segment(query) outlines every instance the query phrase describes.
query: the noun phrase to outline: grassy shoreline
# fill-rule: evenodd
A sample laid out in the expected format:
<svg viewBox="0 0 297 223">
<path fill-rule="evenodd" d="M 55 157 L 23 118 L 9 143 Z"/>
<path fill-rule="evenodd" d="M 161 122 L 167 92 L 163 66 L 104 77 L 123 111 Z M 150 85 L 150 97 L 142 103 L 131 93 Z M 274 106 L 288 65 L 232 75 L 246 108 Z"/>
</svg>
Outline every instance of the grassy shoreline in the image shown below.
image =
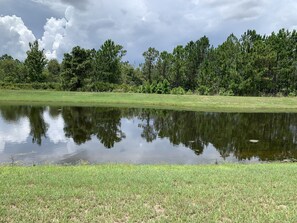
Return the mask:
<svg viewBox="0 0 297 223">
<path fill-rule="evenodd" d="M 81 166 L 0 167 L 0 222 L 142 222 L 255 222 L 297 222 L 297 204 L 296 197 L 297 171 L 296 164 L 286 164 L 274 163 L 272 164 L 259 164 L 247 165 L 239 164 L 188 166 L 152 165 L 105 165 Z"/>
<path fill-rule="evenodd" d="M 126 93 L 97 93 L 75 92 L 44 91 L 22 90 L 0 90 L 0 104 L 5 105 L 26 104 L 35 105 L 53 105 L 86 106 L 99 106 L 122 107 L 133 107 L 165 109 L 187 110 L 198 111 L 238 112 L 297 112 L 297 97 L 262 97 L 210 96 L 186 95 L 166 95 L 148 94 Z"/>
<path fill-rule="evenodd" d="M 82 166 L 40 166 L 30 167 L 8 166 L 0 166 L 0 218 L 0 222 L 170 222 L 297 222 L 297 203 L 296 199 L 297 169 L 297 164 L 269 163 L 267 164 L 236 164 L 188 166 L 172 165 L 113 165 L 109 164 Z M 48 105 L 138 107 L 189 110 L 200 111 L 235 112 L 297 112 L 297 98 L 267 98 L 245 97 L 205 96 L 187 95 L 183 96 L 169 95 L 154 95 L 119 93 L 88 93 L 44 91 L 24 91 L 0 90 L 0 105 Z"/>
</svg>

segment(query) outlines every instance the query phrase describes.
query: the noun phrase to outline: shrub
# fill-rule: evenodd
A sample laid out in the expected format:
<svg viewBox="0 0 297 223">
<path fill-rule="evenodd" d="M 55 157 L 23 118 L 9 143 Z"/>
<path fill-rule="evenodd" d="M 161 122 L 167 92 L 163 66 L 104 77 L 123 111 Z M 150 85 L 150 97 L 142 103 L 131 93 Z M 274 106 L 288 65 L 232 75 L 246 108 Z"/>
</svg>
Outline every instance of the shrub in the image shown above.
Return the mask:
<svg viewBox="0 0 297 223">
<path fill-rule="evenodd" d="M 209 95 L 210 93 L 210 91 L 208 87 L 203 85 L 199 86 L 195 91 L 195 93 L 196 93 L 200 95 Z"/>
<path fill-rule="evenodd" d="M 170 83 L 166 80 L 168 79 L 164 79 L 162 84 L 163 86 L 163 94 L 169 94 L 170 92 Z"/>
<path fill-rule="evenodd" d="M 170 93 L 172 94 L 179 95 L 184 95 L 185 94 L 185 90 L 181 87 L 176 87 L 178 88 L 173 88 Z"/>
<path fill-rule="evenodd" d="M 156 87 L 156 89 L 155 93 L 159 94 L 163 94 L 164 93 L 163 84 L 160 82 L 159 82 Z"/>
<path fill-rule="evenodd" d="M 24 90 L 34 90 L 32 89 L 39 90 L 61 90 L 61 84 L 57 83 L 40 83 L 36 82 L 32 83 L 9 83 L 1 82 L 0 84 L 0 88 L 3 89 L 19 90 L 23 89 Z"/>
<path fill-rule="evenodd" d="M 193 95 L 193 91 L 189 90 L 186 92 L 186 95 Z"/>
<path fill-rule="evenodd" d="M 221 88 L 219 92 L 219 95 L 224 96 L 234 96 L 234 92 L 231 90 L 226 90 L 223 88 Z"/>
<path fill-rule="evenodd" d="M 287 95 L 290 97 L 295 97 L 296 96 L 296 92 L 294 91 L 292 92 L 291 92 Z"/>
<path fill-rule="evenodd" d="M 90 83 L 86 85 L 82 88 L 82 91 L 99 92 L 109 92 L 113 91 L 115 87 L 114 84 L 107 83 L 101 82 L 93 82 L 95 83 Z"/>
</svg>

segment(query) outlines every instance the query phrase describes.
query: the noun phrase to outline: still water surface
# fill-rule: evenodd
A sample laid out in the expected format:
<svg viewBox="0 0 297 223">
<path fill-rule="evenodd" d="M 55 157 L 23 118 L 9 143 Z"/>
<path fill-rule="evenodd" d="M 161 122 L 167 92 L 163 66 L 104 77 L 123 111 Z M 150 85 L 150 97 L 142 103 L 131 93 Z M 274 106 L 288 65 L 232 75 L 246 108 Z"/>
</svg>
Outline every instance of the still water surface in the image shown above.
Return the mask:
<svg viewBox="0 0 297 223">
<path fill-rule="evenodd" d="M 43 107 L 21 106 L 0 106 L 0 163 L 41 164 L 56 163 L 63 164 L 67 163 L 74 164 L 82 162 L 97 163 L 114 163 L 157 164 L 163 163 L 176 164 L 200 164 L 204 163 L 277 161 L 287 159 L 297 159 L 297 114 L 291 113 L 220 113 L 141 109 L 106 108 L 98 107 Z"/>
</svg>

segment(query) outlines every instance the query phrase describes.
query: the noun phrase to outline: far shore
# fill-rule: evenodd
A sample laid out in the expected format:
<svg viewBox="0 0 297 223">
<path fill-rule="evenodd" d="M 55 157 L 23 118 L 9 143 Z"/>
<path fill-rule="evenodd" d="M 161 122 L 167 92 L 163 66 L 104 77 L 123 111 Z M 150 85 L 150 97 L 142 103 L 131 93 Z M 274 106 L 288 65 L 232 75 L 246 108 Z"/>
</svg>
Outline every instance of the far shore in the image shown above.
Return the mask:
<svg viewBox="0 0 297 223">
<path fill-rule="evenodd" d="M 0 105 L 42 105 L 65 106 L 95 106 L 118 107 L 148 108 L 165 109 L 185 110 L 196 111 L 221 112 L 297 112 L 297 97 L 249 97 L 227 96 L 210 96 L 188 95 L 167 95 L 151 94 L 129 93 L 109 93 L 72 92 L 54 91 L 20 90 L 0 90 Z"/>
</svg>

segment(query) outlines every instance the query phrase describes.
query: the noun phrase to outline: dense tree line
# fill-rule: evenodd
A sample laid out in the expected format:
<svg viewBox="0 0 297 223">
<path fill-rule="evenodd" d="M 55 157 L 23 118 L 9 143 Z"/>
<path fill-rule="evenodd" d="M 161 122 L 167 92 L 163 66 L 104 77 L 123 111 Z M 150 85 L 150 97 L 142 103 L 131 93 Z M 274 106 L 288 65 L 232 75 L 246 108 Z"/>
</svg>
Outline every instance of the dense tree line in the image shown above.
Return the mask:
<svg viewBox="0 0 297 223">
<path fill-rule="evenodd" d="M 239 38 L 232 34 L 220 45 L 216 47 L 211 46 L 208 38 L 204 36 L 196 41 L 191 41 L 184 46 L 178 45 L 170 52 L 165 51 L 161 52 L 151 46 L 143 55 L 144 62 L 137 67 L 132 66 L 129 62 L 122 61 L 126 53 L 122 46 L 115 43 L 111 40 L 107 40 L 98 50 L 92 49 L 84 49 L 78 46 L 74 47 L 71 52 L 65 54 L 61 63 L 55 59 L 47 60 L 42 49 L 40 49 L 37 41 L 30 43 L 26 58 L 24 62 L 15 59 L 8 55 L 0 56 L 0 87 L 21 87 L 49 88 L 74 91 L 130 91 L 146 93 L 167 93 L 182 94 L 187 93 L 233 95 L 297 95 L 297 32 L 282 29 L 277 32 L 267 36 L 258 34 L 255 30 L 248 30 Z"/>
</svg>

